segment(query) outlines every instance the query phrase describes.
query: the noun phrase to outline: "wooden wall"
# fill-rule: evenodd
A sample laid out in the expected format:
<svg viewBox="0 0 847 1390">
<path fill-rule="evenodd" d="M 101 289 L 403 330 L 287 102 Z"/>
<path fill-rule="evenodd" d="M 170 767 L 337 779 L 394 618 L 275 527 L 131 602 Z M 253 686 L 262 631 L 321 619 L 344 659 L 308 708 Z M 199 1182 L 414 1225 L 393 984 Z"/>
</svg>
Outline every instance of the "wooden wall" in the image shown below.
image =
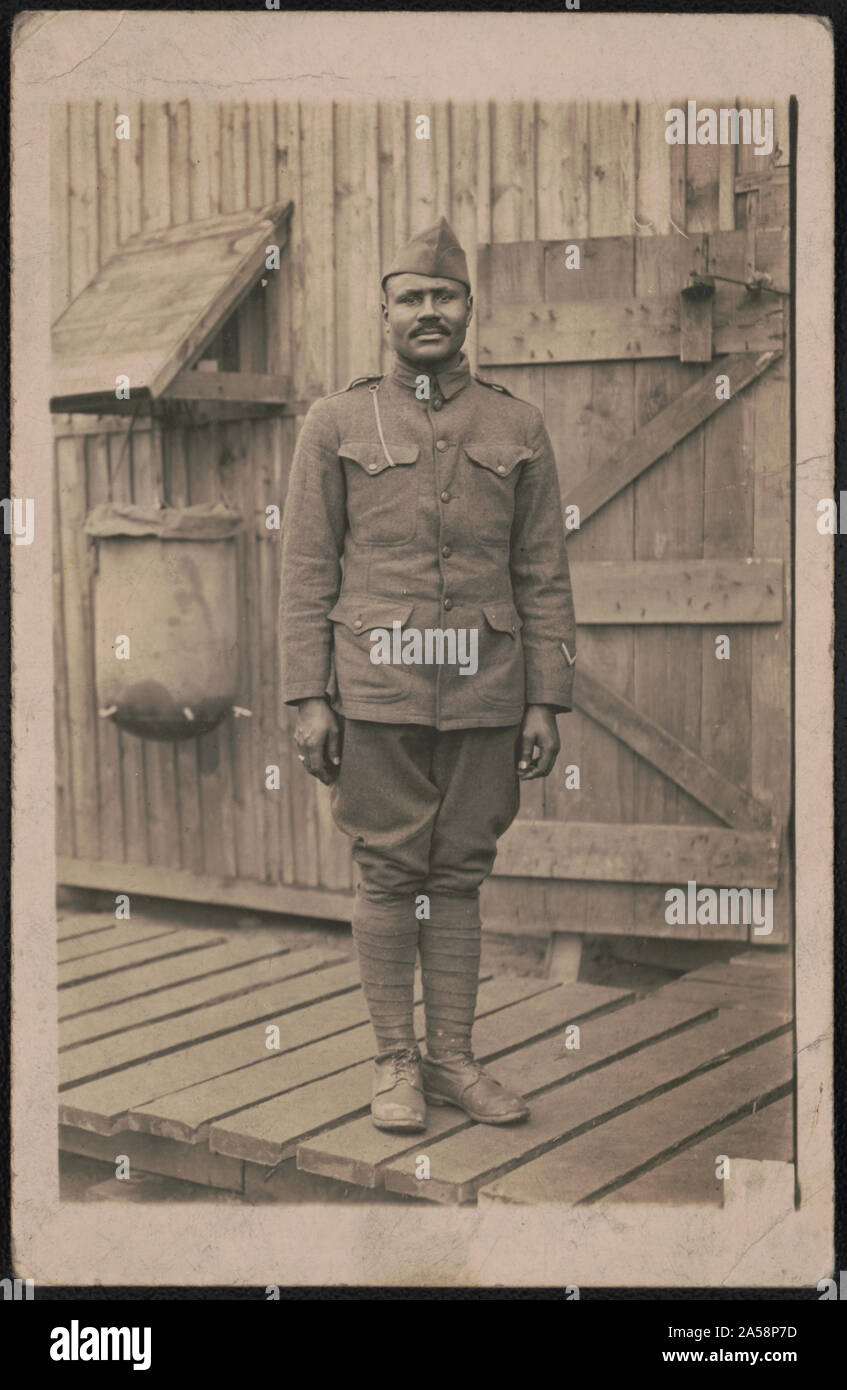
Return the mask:
<svg viewBox="0 0 847 1390">
<path fill-rule="evenodd" d="M 282 273 L 241 310 L 242 340 L 258 358 L 241 369 L 261 368 L 258 324 L 268 324 L 267 369 L 292 377 L 293 403 L 282 418 L 170 431 L 165 442 L 138 425 L 118 471 L 126 427 L 123 421 L 60 417 L 56 431 L 56 630 L 57 848 L 65 880 L 117 888 L 134 880 L 120 865 L 151 866 L 162 891 L 273 907 L 272 884 L 312 890 L 286 902 L 307 911 L 341 911 L 352 881 L 348 845 L 332 826 L 325 790 L 303 777 L 277 719 L 275 640 L 278 534 L 264 528 L 264 506 L 282 501 L 298 426 L 312 399 L 387 364 L 378 314 L 380 268 L 398 241 L 444 214 L 467 249 L 474 283 L 477 244 L 592 236 L 687 235 L 755 223 L 758 167 L 788 161 L 787 103 L 756 101 L 776 108 L 777 154 L 769 161 L 734 148 L 669 146 L 664 139 L 666 106 L 685 104 L 671 97 L 665 103 L 302 104 L 98 102 L 52 109 L 53 306 L 58 315 L 123 241 L 134 234 L 222 212 L 292 200 L 294 209 Z M 255 638 L 245 645 L 244 702 L 254 715 L 228 723 L 201 740 L 174 745 L 137 741 L 96 717 L 91 642 L 91 557 L 81 527 L 87 509 L 110 494 L 144 502 L 163 492 L 174 504 L 223 496 L 254 519 L 240 544 L 243 622 Z M 656 797 L 675 797 L 629 766 L 615 772 L 622 780 L 619 819 L 643 818 Z M 755 518 L 757 554 L 784 552 L 784 509 L 775 502 L 773 514 Z M 632 552 L 632 520 L 610 514 L 607 557 Z M 703 753 L 731 767 L 734 732 L 718 720 Z M 747 728 L 759 782 L 767 782 L 768 734 Z M 273 762 L 282 766 L 282 789 L 264 790 L 264 767 Z M 131 140 L 114 140 L 117 112 L 130 116 Z M 415 139 L 415 117 L 430 116 L 431 140 Z M 698 669 L 701 632 L 678 637 L 694 653 Z M 734 483 L 715 476 L 710 494 Z"/>
</svg>

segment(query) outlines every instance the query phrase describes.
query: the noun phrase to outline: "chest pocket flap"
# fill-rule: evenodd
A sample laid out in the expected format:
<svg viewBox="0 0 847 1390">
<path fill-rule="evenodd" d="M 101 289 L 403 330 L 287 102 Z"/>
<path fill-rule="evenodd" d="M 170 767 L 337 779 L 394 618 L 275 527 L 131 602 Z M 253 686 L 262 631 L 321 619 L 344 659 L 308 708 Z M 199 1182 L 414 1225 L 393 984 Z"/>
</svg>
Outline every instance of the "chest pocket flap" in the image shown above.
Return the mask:
<svg viewBox="0 0 847 1390">
<path fill-rule="evenodd" d="M 490 603 L 482 605 L 482 610 L 489 625 L 496 631 L 516 635 L 522 626 L 522 620 L 513 604 L 502 603 Z"/>
<path fill-rule="evenodd" d="M 330 621 L 341 623 L 357 635 L 369 632 L 374 628 L 383 628 L 390 630 L 395 621 L 406 624 L 414 606 L 411 602 L 399 602 L 395 599 L 375 597 L 341 597 L 329 612 L 328 617 Z"/>
<path fill-rule="evenodd" d="M 533 457 L 533 450 L 527 445 L 518 443 L 473 442 L 464 444 L 465 451 L 473 463 L 485 468 L 499 477 L 508 477 L 519 463 L 529 460 Z"/>
<path fill-rule="evenodd" d="M 352 460 L 360 466 L 364 472 L 371 476 L 376 476 L 386 470 L 391 466 L 379 441 L 345 440 L 339 446 L 338 453 L 341 458 Z M 419 447 L 411 443 L 400 443 L 387 438 L 386 443 L 388 452 L 394 464 L 399 466 L 415 464 L 419 456 Z"/>
</svg>

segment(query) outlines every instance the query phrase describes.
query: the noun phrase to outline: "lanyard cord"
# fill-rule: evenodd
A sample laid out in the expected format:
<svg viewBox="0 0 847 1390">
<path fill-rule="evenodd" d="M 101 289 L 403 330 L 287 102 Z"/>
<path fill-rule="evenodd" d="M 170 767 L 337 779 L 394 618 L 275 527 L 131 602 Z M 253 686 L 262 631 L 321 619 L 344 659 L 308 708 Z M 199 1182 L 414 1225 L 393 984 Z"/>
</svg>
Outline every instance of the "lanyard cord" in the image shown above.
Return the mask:
<svg viewBox="0 0 847 1390">
<path fill-rule="evenodd" d="M 380 441 L 386 459 L 390 467 L 396 466 L 394 461 L 391 457 L 386 444 L 383 432 L 377 398 L 377 392 L 379 388 L 379 382 L 378 384 L 369 387 L 372 397 L 377 427 Z"/>
</svg>

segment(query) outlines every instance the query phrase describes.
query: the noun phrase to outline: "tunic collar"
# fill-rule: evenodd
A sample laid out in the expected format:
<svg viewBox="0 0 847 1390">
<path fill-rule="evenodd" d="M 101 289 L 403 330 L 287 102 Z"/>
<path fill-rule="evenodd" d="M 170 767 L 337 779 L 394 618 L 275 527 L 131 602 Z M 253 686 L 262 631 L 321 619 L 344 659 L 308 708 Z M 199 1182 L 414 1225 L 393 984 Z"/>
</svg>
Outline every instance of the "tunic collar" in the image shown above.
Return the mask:
<svg viewBox="0 0 847 1390">
<path fill-rule="evenodd" d="M 462 353 L 458 365 L 450 371 L 430 374 L 410 367 L 396 357 L 392 374 L 393 380 L 410 390 L 415 391 L 419 375 L 430 375 L 430 399 L 439 395 L 448 400 L 454 397 L 467 386 L 471 379 L 470 367 L 466 354 Z"/>
</svg>

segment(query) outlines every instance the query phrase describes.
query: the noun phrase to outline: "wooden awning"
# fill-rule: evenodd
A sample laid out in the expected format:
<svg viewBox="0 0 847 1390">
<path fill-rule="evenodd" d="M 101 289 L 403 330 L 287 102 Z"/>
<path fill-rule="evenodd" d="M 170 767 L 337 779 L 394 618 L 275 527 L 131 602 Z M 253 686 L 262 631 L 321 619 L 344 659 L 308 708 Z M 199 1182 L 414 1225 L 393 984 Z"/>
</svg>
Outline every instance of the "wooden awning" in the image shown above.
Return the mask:
<svg viewBox="0 0 847 1390">
<path fill-rule="evenodd" d="M 219 329 L 262 276 L 279 273 L 266 268 L 267 246 L 278 245 L 281 253 L 287 239 L 287 224 L 293 203 L 209 218 L 138 236 L 125 243 L 55 322 L 52 335 L 53 381 L 50 405 L 53 412 L 115 413 L 163 398 L 208 400 L 219 399 L 283 403 L 289 386 L 282 378 L 258 373 L 215 373 L 214 386 L 206 373 L 190 370 Z M 130 401 L 116 399 L 116 377 L 129 377 Z"/>
</svg>

